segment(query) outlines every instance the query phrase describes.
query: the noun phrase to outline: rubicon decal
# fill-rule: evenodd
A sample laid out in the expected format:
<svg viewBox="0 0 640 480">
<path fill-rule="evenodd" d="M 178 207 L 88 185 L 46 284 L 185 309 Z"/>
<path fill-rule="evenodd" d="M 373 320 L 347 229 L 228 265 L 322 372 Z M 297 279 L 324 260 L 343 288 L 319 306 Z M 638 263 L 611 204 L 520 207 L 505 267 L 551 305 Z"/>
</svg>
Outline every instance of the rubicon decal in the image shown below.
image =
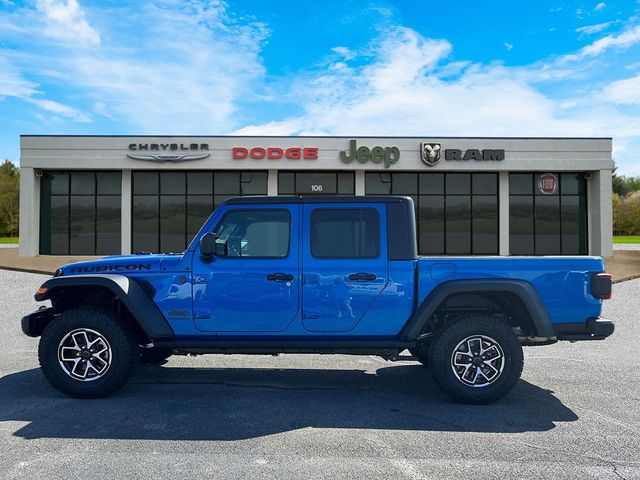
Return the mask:
<svg viewBox="0 0 640 480">
<path fill-rule="evenodd" d="M 272 160 L 276 160 L 284 158 L 292 160 L 304 159 L 307 160 L 314 160 L 318 159 L 318 147 L 293 147 L 284 149 L 279 147 L 255 147 L 251 148 L 241 147 L 232 147 L 232 158 L 235 160 L 241 160 L 249 158 L 257 160 L 267 159 Z"/>
<path fill-rule="evenodd" d="M 71 267 L 69 270 L 70 273 L 86 273 L 109 272 L 115 271 L 118 272 L 126 271 L 145 270 L 152 270 L 152 264 L 126 264 L 124 265 L 103 265 L 83 266 L 79 266 Z"/>
</svg>

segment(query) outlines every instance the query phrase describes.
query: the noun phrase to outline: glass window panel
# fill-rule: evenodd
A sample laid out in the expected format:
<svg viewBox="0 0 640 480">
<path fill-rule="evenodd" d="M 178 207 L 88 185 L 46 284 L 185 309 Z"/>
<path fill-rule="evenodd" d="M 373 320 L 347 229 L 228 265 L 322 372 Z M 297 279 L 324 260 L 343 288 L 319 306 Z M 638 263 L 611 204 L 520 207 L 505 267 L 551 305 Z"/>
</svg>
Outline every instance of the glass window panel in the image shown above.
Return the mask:
<svg viewBox="0 0 640 480">
<path fill-rule="evenodd" d="M 465 194 L 467 195 L 471 193 L 470 188 L 470 174 L 457 174 L 447 174 L 445 179 L 446 185 L 446 195 L 455 194 Z"/>
<path fill-rule="evenodd" d="M 132 223 L 133 235 L 133 252 L 152 252 L 157 253 L 159 250 L 159 223 L 159 201 L 157 196 L 134 196 L 133 201 L 132 215 L 133 219 Z"/>
<path fill-rule="evenodd" d="M 511 255 L 530 255 L 534 254 L 534 221 L 533 196 L 511 196 L 509 208 L 510 221 L 510 238 L 509 242 Z"/>
<path fill-rule="evenodd" d="M 133 192 L 135 195 L 144 194 L 159 194 L 158 172 L 133 172 Z"/>
<path fill-rule="evenodd" d="M 481 194 L 486 195 L 497 195 L 497 174 L 490 173 L 488 174 L 472 174 L 472 193 L 475 195 Z"/>
<path fill-rule="evenodd" d="M 71 195 L 91 195 L 95 194 L 95 177 L 93 172 L 71 172 Z"/>
<path fill-rule="evenodd" d="M 471 224 L 470 220 L 471 208 L 470 196 L 451 196 L 447 195 L 445 204 L 446 216 L 446 250 L 447 254 L 471 254 L 471 234 L 470 230 Z"/>
<path fill-rule="evenodd" d="M 336 173 L 307 172 L 303 173 L 296 173 L 296 194 L 306 194 L 335 195 L 337 192 L 337 177 Z"/>
<path fill-rule="evenodd" d="M 420 254 L 429 255 L 440 255 L 445 253 L 444 232 L 444 196 L 421 196 L 419 200 L 418 225 L 419 245 Z"/>
<path fill-rule="evenodd" d="M 532 174 L 518 174 L 511 173 L 509 176 L 509 193 L 512 195 L 531 195 L 533 192 L 533 179 Z"/>
<path fill-rule="evenodd" d="M 375 209 L 360 209 L 318 208 L 311 211 L 311 252 L 314 257 L 325 258 L 370 258 L 377 257 L 380 251 L 379 215 Z"/>
<path fill-rule="evenodd" d="M 472 198 L 472 242 L 474 254 L 498 254 L 498 207 L 497 196 L 493 195 L 474 195 Z"/>
<path fill-rule="evenodd" d="M 399 173 L 393 175 L 393 180 L 392 191 L 394 195 L 414 195 L 418 193 L 417 180 L 417 174 L 413 173 Z"/>
<path fill-rule="evenodd" d="M 391 173 L 380 173 L 377 172 L 373 173 L 365 173 L 365 193 L 368 195 L 387 195 L 391 193 Z"/>
<path fill-rule="evenodd" d="M 204 194 L 213 195 L 213 178 L 211 172 L 187 172 L 187 192 L 190 194 Z"/>
<path fill-rule="evenodd" d="M 352 172 L 338 172 L 338 194 L 343 195 L 355 195 L 355 174 Z"/>
<path fill-rule="evenodd" d="M 567 255 L 581 255 L 586 254 L 586 204 L 584 196 L 562 196 L 561 201 L 562 241 L 562 254 Z"/>
<path fill-rule="evenodd" d="M 240 172 L 214 172 L 214 194 L 219 195 L 227 195 L 236 196 L 240 194 Z"/>
<path fill-rule="evenodd" d="M 186 209 L 185 198 L 182 196 L 160 196 L 160 252 L 181 252 L 185 250 L 186 234 Z"/>
<path fill-rule="evenodd" d="M 288 256 L 290 229 L 290 212 L 285 210 L 262 210 L 258 211 L 233 211 L 227 214 L 215 231 L 220 240 L 226 242 L 228 257 L 241 257 L 280 258 Z"/>
<path fill-rule="evenodd" d="M 560 244 L 560 215 L 559 200 L 558 196 L 538 196 L 535 200 L 535 253 L 538 255 L 557 255 L 561 253 Z"/>
<path fill-rule="evenodd" d="M 121 252 L 121 196 L 98 196 L 96 200 L 97 205 L 96 222 L 96 254 L 100 255 L 117 254 Z"/>
<path fill-rule="evenodd" d="M 184 172 L 160 172 L 160 195 L 181 194 L 185 194 L 186 190 L 186 180 Z"/>
<path fill-rule="evenodd" d="M 564 195 L 584 194 L 585 190 L 585 184 L 584 173 L 565 173 L 560 175 L 560 184 L 561 194 Z"/>
<path fill-rule="evenodd" d="M 279 172 L 278 177 L 278 191 L 279 195 L 293 195 L 295 192 L 295 174 L 292 172 Z"/>
<path fill-rule="evenodd" d="M 267 172 L 241 172 L 241 195 L 267 195 Z"/>
<path fill-rule="evenodd" d="M 189 244 L 193 238 L 213 211 L 212 202 L 212 197 L 207 195 L 189 195 L 187 198 L 187 244 Z"/>
<path fill-rule="evenodd" d="M 419 175 L 419 193 L 422 195 L 439 195 L 444 194 L 444 174 L 425 173 Z"/>
<path fill-rule="evenodd" d="M 68 173 L 47 173 L 46 178 L 45 176 L 46 181 L 50 183 L 51 194 L 56 195 L 69 195 L 69 177 Z"/>
<path fill-rule="evenodd" d="M 121 195 L 121 172 L 96 172 L 97 190 L 97 194 L 102 195 Z"/>
<path fill-rule="evenodd" d="M 69 254 L 69 196 L 51 196 L 51 213 L 50 226 L 51 236 L 50 253 L 53 255 L 65 255 Z"/>
<path fill-rule="evenodd" d="M 70 196 L 70 244 L 69 253 L 72 255 L 95 255 L 95 196 Z M 73 175 L 72 177 L 72 189 L 73 187 Z"/>
</svg>

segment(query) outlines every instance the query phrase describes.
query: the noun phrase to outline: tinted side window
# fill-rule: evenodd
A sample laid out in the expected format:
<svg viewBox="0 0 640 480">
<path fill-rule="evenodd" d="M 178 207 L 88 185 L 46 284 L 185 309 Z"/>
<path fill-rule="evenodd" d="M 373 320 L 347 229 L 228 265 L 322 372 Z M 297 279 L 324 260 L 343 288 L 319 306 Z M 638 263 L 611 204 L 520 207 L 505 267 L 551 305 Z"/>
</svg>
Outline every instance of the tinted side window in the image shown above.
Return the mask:
<svg viewBox="0 0 640 480">
<path fill-rule="evenodd" d="M 311 253 L 314 257 L 327 258 L 369 258 L 378 257 L 380 250 L 380 240 L 379 213 L 374 209 L 366 209 L 314 209 L 311 214 Z"/>
<path fill-rule="evenodd" d="M 290 224 L 290 213 L 286 210 L 238 210 L 227 213 L 215 231 L 219 242 L 227 242 L 227 257 L 260 258 L 278 258 L 287 257 L 289 250 Z"/>
</svg>

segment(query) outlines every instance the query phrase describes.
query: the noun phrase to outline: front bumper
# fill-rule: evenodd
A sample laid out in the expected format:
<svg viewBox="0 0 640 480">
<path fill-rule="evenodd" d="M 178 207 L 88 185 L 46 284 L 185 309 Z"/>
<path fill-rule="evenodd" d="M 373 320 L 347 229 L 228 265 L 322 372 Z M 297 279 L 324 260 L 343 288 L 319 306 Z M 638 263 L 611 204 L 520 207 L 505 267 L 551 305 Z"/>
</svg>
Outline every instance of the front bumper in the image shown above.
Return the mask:
<svg viewBox="0 0 640 480">
<path fill-rule="evenodd" d="M 610 321 L 602 319 L 591 319 L 583 323 L 554 324 L 558 340 L 571 341 L 598 340 L 602 340 L 608 337 L 614 332 L 615 328 L 614 323 Z"/>
<path fill-rule="evenodd" d="M 23 317 L 21 321 L 22 330 L 25 335 L 32 337 L 39 337 L 53 317 L 53 307 L 43 307 Z"/>
</svg>

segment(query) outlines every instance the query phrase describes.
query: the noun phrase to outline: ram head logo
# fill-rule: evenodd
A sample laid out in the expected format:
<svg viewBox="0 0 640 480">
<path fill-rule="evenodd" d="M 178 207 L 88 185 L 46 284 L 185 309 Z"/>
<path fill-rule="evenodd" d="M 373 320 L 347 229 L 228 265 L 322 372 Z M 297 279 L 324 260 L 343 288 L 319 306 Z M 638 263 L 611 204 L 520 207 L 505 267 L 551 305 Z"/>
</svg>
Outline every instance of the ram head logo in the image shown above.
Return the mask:
<svg viewBox="0 0 640 480">
<path fill-rule="evenodd" d="M 423 163 L 429 166 L 432 166 L 439 162 L 441 158 L 441 144 L 437 143 L 430 143 L 423 142 L 421 145 L 421 156 Z"/>
</svg>

